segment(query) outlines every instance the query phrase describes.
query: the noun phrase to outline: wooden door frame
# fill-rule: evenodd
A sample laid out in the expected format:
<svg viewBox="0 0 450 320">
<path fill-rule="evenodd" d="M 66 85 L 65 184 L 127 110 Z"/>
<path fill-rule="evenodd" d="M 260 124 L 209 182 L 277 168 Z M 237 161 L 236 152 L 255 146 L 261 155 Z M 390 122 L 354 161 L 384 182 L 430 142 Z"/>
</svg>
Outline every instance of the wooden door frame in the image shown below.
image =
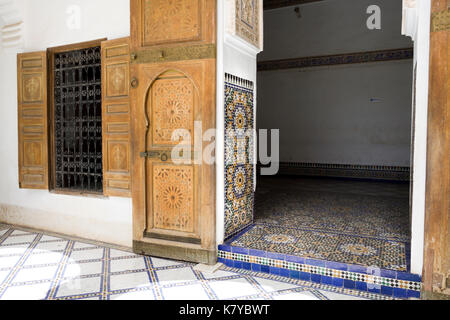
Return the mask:
<svg viewBox="0 0 450 320">
<path fill-rule="evenodd" d="M 429 86 L 428 117 L 427 158 L 425 208 L 425 227 L 423 281 L 424 298 L 442 298 L 444 293 L 448 299 L 450 292 L 450 88 L 449 70 L 450 66 L 450 31 L 448 24 L 450 17 L 450 0 L 432 0 L 431 5 L 430 63 Z"/>
</svg>

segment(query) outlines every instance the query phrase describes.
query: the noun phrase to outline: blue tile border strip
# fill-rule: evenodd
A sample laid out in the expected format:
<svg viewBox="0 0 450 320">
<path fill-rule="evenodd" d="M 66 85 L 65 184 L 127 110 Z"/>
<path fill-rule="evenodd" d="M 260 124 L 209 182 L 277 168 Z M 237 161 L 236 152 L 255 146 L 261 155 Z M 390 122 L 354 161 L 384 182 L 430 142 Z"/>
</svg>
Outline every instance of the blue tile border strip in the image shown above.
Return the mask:
<svg viewBox="0 0 450 320">
<path fill-rule="evenodd" d="M 370 293 L 381 294 L 397 298 L 420 298 L 421 285 L 421 276 L 410 273 L 349 264 L 311 259 L 281 254 L 277 254 L 264 251 L 242 248 L 232 246 L 226 245 L 219 245 L 218 256 L 218 261 L 229 267 L 270 274 L 280 276 L 347 289 L 354 289 Z"/>
<path fill-rule="evenodd" d="M 233 267 L 222 267 L 221 270 L 233 272 L 238 272 L 242 274 L 249 275 L 254 277 L 287 283 L 298 285 L 305 287 L 323 291 L 332 292 L 345 295 L 367 299 L 376 300 L 398 300 L 398 298 L 388 296 L 374 293 L 361 291 L 356 289 L 347 289 L 341 286 L 341 288 L 331 285 L 321 284 L 303 280 L 298 277 L 288 277 L 281 275 L 275 275 L 268 273 L 261 273 L 260 271 L 256 272 L 251 270 L 237 270 Z"/>
</svg>

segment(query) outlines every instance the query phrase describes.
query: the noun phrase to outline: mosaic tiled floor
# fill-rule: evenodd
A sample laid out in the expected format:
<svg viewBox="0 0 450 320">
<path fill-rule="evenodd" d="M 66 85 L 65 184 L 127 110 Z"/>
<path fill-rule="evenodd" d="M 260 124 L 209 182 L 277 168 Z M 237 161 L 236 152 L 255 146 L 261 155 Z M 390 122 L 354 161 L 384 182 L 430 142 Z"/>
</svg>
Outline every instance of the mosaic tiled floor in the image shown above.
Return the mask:
<svg viewBox="0 0 450 320">
<path fill-rule="evenodd" d="M 249 248 L 324 260 L 382 268 L 399 271 L 408 271 L 409 251 L 409 205 L 408 201 L 409 187 L 408 183 L 342 180 L 293 177 L 265 177 L 258 181 L 255 209 L 255 225 L 251 227 L 229 242 L 233 246 Z"/>
<path fill-rule="evenodd" d="M 362 294 L 358 291 L 322 285 L 260 273 L 245 271 L 224 267 L 214 273 L 204 273 L 193 270 L 194 264 L 142 256 L 98 245 L 28 231 L 0 224 L 0 300 L 42 300 L 105 300 L 124 299 L 142 300 L 167 299 L 171 300 L 192 299 L 206 300 L 211 299 L 227 300 L 232 299 L 250 299 L 341 300 L 370 298 L 375 299 L 387 299 L 387 297 L 376 294 Z"/>
</svg>

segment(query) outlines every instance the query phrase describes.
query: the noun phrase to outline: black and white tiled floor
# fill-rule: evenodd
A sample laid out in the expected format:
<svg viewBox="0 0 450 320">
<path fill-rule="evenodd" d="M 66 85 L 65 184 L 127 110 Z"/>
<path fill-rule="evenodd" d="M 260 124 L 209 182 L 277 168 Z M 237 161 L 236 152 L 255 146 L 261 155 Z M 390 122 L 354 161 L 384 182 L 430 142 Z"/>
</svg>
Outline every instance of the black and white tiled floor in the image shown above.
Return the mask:
<svg viewBox="0 0 450 320">
<path fill-rule="evenodd" d="M 224 267 L 214 273 L 204 273 L 193 270 L 194 264 L 137 255 L 132 253 L 98 245 L 32 232 L 22 229 L 0 224 L 0 300 L 64 300 L 68 299 L 87 300 L 105 300 L 124 299 L 142 300 L 167 299 L 171 300 L 194 299 L 204 300 L 255 299 L 336 300 L 363 299 L 351 290 L 338 291 L 334 289 L 312 285 L 298 280 L 288 279 L 250 272 L 244 272 Z"/>
</svg>

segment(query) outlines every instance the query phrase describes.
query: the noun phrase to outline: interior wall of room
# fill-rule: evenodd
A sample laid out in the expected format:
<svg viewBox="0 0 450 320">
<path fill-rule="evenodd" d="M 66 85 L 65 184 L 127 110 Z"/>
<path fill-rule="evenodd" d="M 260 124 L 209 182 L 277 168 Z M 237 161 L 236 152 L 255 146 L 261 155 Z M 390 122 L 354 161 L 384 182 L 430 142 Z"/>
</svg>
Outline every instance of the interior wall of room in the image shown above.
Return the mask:
<svg viewBox="0 0 450 320">
<path fill-rule="evenodd" d="M 412 84 L 413 74 L 413 59 L 408 60 L 333 66 L 327 66 L 258 72 L 258 104 L 257 127 L 261 129 L 280 129 L 280 161 L 331 164 L 410 166 Z M 401 35 L 402 0 L 327 0 L 299 6 L 301 18 L 296 13 L 293 6 L 265 11 L 265 49 L 258 57 L 258 61 L 273 60 L 413 47 L 412 39 Z M 369 16 L 366 11 L 370 5 L 378 5 L 381 9 L 381 30 L 368 30 L 366 23 Z"/>
<path fill-rule="evenodd" d="M 2 51 L 0 55 L 0 117 L 1 121 L 0 130 L 1 141 L 0 146 L 0 166 L 2 174 L 0 181 L 0 222 L 45 230 L 131 247 L 132 243 L 132 220 L 131 199 L 119 198 L 101 198 L 58 195 L 45 190 L 20 190 L 18 184 L 17 86 L 16 53 Z M 97 0 L 93 1 L 79 0 L 16 0 L 22 10 L 25 29 L 24 33 L 25 43 L 22 52 L 40 51 L 52 47 L 102 38 L 113 39 L 130 35 L 130 20 L 129 1 L 119 0 Z"/>
</svg>

